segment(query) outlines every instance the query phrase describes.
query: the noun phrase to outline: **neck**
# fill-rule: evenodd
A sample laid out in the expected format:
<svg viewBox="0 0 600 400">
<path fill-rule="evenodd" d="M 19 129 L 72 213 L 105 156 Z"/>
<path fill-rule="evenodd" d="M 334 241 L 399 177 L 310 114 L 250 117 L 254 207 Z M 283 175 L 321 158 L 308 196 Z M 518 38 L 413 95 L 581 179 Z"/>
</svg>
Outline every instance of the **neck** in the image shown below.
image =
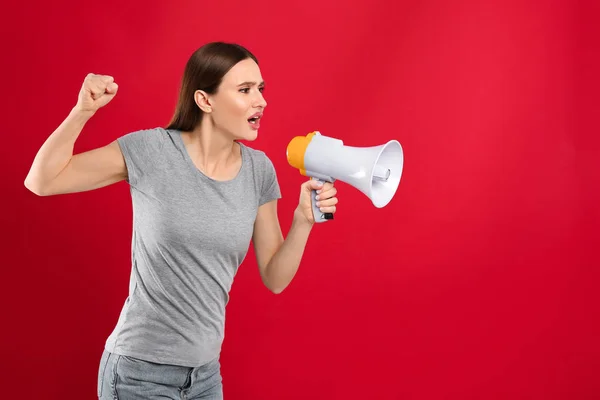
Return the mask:
<svg viewBox="0 0 600 400">
<path fill-rule="evenodd" d="M 239 146 L 231 137 L 215 128 L 212 122 L 209 118 L 204 118 L 201 124 L 192 131 L 184 133 L 186 135 L 188 152 L 198 167 L 210 174 L 212 174 L 235 163 L 238 158 L 240 153 Z"/>
</svg>

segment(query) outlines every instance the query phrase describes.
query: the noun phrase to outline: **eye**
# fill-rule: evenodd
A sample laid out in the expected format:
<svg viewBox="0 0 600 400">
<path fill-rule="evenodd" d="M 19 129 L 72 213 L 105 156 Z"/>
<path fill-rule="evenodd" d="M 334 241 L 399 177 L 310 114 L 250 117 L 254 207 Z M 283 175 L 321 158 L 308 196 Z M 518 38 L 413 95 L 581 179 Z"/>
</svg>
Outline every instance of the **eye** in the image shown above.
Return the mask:
<svg viewBox="0 0 600 400">
<path fill-rule="evenodd" d="M 249 89 L 250 88 L 243 88 L 239 90 L 240 92 L 244 93 L 248 93 Z"/>
<path fill-rule="evenodd" d="M 265 89 L 264 87 L 260 87 L 259 90 L 262 94 L 263 93 Z"/>
</svg>

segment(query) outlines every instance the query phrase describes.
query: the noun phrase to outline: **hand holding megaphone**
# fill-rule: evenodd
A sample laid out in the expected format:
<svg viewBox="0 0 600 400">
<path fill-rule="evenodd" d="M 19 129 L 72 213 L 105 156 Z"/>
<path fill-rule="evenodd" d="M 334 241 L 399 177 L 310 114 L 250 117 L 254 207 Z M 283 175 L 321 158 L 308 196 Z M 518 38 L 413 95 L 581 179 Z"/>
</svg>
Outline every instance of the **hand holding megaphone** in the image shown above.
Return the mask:
<svg viewBox="0 0 600 400">
<path fill-rule="evenodd" d="M 315 179 L 310 179 L 301 185 L 298 206 L 294 212 L 294 218 L 301 216 L 311 223 L 314 223 L 320 214 L 329 215 L 333 216 L 336 211 L 337 207 L 339 201 L 337 197 L 337 189 L 333 183 L 325 182 Z"/>
<path fill-rule="evenodd" d="M 333 182 L 340 180 L 358 189 L 370 198 L 375 207 L 381 208 L 387 205 L 394 196 L 399 185 L 402 173 L 404 160 L 402 147 L 398 141 L 392 140 L 382 145 L 362 148 L 358 147 L 345 146 L 341 140 L 321 135 L 317 130 L 305 136 L 297 136 L 290 141 L 287 148 L 287 158 L 290 165 L 298 169 L 301 174 L 322 182 Z M 314 220 L 318 223 L 333 219 L 333 214 L 321 212 L 316 205 L 316 191 L 314 189 L 311 197 Z"/>
</svg>

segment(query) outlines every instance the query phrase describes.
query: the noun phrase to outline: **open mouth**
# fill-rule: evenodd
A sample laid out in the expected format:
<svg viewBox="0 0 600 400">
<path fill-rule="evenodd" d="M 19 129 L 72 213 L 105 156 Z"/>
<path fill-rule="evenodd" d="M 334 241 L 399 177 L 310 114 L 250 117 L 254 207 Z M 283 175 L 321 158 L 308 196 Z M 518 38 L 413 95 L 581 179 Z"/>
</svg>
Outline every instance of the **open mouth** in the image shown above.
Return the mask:
<svg viewBox="0 0 600 400">
<path fill-rule="evenodd" d="M 248 122 L 252 124 L 256 124 L 261 118 L 262 116 L 262 112 L 257 112 L 253 114 L 252 114 L 250 118 L 248 118 Z"/>
</svg>

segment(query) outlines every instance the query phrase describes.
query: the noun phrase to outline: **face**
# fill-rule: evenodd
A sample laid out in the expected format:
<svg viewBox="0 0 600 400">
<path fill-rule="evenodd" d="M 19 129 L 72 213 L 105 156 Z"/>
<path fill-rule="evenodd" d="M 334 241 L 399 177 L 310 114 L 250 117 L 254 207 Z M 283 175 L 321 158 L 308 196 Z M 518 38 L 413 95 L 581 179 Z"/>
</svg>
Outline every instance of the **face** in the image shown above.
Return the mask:
<svg viewBox="0 0 600 400">
<path fill-rule="evenodd" d="M 210 118 L 217 129 L 235 140 L 254 140 L 257 136 L 261 118 L 267 104 L 263 96 L 264 84 L 258 65 L 251 59 L 244 59 L 231 68 L 223 78 L 216 94 L 211 95 L 200 91 L 196 91 L 196 101 L 206 113 L 205 118 Z"/>
</svg>

